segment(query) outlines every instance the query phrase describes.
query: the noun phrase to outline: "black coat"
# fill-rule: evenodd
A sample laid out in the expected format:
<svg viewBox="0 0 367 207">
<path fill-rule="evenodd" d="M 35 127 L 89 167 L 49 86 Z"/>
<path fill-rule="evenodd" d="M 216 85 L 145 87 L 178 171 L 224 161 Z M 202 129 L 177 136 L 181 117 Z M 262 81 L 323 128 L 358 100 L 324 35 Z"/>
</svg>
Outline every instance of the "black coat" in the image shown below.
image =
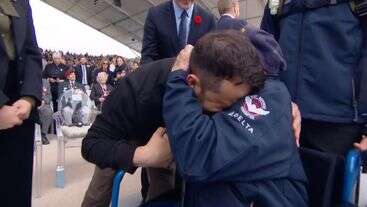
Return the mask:
<svg viewBox="0 0 367 207">
<path fill-rule="evenodd" d="M 157 6 L 150 8 L 144 26 L 144 32 L 141 55 L 142 55 L 141 64 L 144 64 L 153 61 L 165 58 L 175 57 L 180 50 L 178 40 L 177 30 L 174 9 L 172 1 L 168 1 Z M 193 11 L 187 43 L 193 45 L 194 45 L 199 38 L 210 31 L 215 29 L 215 20 L 213 15 L 206 11 L 196 4 L 195 3 Z M 194 24 L 194 18 L 199 15 L 203 21 L 199 24 Z"/>
<path fill-rule="evenodd" d="M 23 96 L 30 96 L 34 98 L 39 106 L 42 99 L 42 58 L 37 44 L 30 7 L 28 1 L 21 0 L 12 2 L 21 17 L 11 17 L 13 38 L 15 46 L 16 58 L 13 65 L 8 66 L 8 60 L 4 43 L 0 38 L 0 68 L 1 66 L 0 75 L 0 107 L 7 103 L 11 103 Z"/>
<path fill-rule="evenodd" d="M 12 33 L 15 46 L 15 59 L 10 65 L 5 49 L 4 43 L 0 37 L 0 108 L 6 104 L 12 104 L 20 98 L 24 96 L 29 96 L 35 99 L 37 105 L 40 105 L 42 98 L 42 58 L 37 43 L 34 30 L 31 8 L 28 0 L 9 1 L 14 6 L 20 17 L 11 17 Z M 34 108 L 29 119 L 24 121 L 22 125 L 5 130 L 0 130 L 0 144 L 1 148 L 0 157 L 0 163 L 7 168 L 0 171 L 0 178 L 1 206 L 14 206 L 31 207 L 32 177 L 34 133 L 34 122 L 36 118 L 36 108 Z"/>
<path fill-rule="evenodd" d="M 104 103 L 101 114 L 97 116 L 95 121 L 89 130 L 82 144 L 82 156 L 87 160 L 98 165 L 102 168 L 108 167 L 118 169 L 122 169 L 130 173 L 134 172 L 136 168 L 132 161 L 135 150 L 137 146 L 146 144 L 157 128 L 164 125 L 162 114 L 162 100 L 168 75 L 173 64 L 174 59 L 163 59 L 142 66 L 140 70 L 130 74 L 119 82 L 118 86 L 113 90 Z"/>
<path fill-rule="evenodd" d="M 92 101 L 93 100 L 98 108 L 100 109 L 101 105 L 101 101 L 100 103 L 99 98 L 103 97 L 104 95 L 103 90 L 100 84 L 96 83 L 92 86 L 90 97 Z M 113 90 L 113 87 L 110 85 L 108 84 L 106 85 L 108 94 Z"/>
</svg>

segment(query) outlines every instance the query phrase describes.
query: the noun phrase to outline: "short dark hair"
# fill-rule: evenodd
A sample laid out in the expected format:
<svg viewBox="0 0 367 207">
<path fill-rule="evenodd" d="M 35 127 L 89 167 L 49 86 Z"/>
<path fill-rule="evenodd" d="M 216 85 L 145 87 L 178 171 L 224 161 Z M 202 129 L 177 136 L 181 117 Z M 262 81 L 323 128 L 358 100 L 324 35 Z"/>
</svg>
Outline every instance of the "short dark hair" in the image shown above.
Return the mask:
<svg viewBox="0 0 367 207">
<path fill-rule="evenodd" d="M 243 81 L 247 83 L 251 86 L 252 92 L 255 92 L 263 88 L 266 77 L 263 68 L 256 50 L 246 35 L 240 31 L 234 30 L 223 30 L 209 33 L 200 38 L 193 49 L 190 59 L 190 68 L 193 73 L 198 75 L 202 80 L 203 86 L 214 91 L 218 85 L 218 80 L 225 79 L 229 80 L 238 77 Z"/>
</svg>

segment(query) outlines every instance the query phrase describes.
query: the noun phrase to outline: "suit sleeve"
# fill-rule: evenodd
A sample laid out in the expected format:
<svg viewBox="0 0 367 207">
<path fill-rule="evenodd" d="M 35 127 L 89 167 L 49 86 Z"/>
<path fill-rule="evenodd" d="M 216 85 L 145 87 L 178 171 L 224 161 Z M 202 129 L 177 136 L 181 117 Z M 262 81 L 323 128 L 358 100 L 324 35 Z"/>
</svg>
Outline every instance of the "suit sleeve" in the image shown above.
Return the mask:
<svg viewBox="0 0 367 207">
<path fill-rule="evenodd" d="M 119 85 L 120 89 L 118 88 L 111 93 L 104 103 L 104 107 L 102 109 L 102 113 L 98 116 L 88 132 L 82 143 L 82 155 L 86 160 L 95 164 L 102 168 L 110 167 L 116 169 L 122 169 L 127 172 L 132 173 L 134 172 L 136 168 L 133 164 L 132 160 L 137 146 L 128 141 L 127 136 L 128 126 L 136 124 L 136 105 L 134 100 L 136 99 L 132 88 L 127 79 L 123 79 Z"/>
<path fill-rule="evenodd" d="M 6 102 L 8 102 L 9 99 L 8 98 L 1 90 L 0 93 L 0 109 L 4 104 L 5 106 Z"/>
<path fill-rule="evenodd" d="M 260 28 L 263 30 L 264 30 L 269 33 L 274 35 L 275 39 L 278 40 L 279 36 L 279 29 L 277 25 L 277 21 L 274 19 L 270 13 L 270 10 L 268 4 L 265 7 L 264 14 L 262 19 Z"/>
<path fill-rule="evenodd" d="M 242 166 L 235 165 L 241 158 L 241 163 L 245 163 L 251 166 L 251 162 L 247 157 L 256 148 L 253 139 L 250 139 L 248 134 L 240 133 L 236 130 L 234 130 L 234 126 L 238 126 L 233 119 L 224 113 L 217 113 L 211 117 L 203 114 L 202 108 L 195 96 L 192 89 L 185 83 L 184 71 L 175 71 L 170 74 L 167 84 L 164 100 L 163 112 L 172 151 L 179 170 L 184 179 L 189 182 L 212 182 L 210 181 L 242 179 L 243 172 L 251 170 L 247 169 Z M 241 141 L 236 140 L 236 137 L 241 139 Z M 227 128 L 222 127 L 227 125 Z"/>
<path fill-rule="evenodd" d="M 150 9 L 147 16 L 144 26 L 144 33 L 142 45 L 141 57 L 141 64 L 145 64 L 153 61 L 158 59 L 158 43 L 157 30 L 156 26 L 153 21 L 153 11 L 154 10 Z"/>
<path fill-rule="evenodd" d="M 27 22 L 27 26 L 26 37 L 24 45 L 24 52 L 26 56 L 22 57 L 25 66 L 23 83 L 21 87 L 21 96 L 29 96 L 34 98 L 38 107 L 41 103 L 42 97 L 42 60 L 35 34 L 33 23 L 31 8 L 27 0 L 26 6 L 27 14 L 26 13 Z"/>
</svg>

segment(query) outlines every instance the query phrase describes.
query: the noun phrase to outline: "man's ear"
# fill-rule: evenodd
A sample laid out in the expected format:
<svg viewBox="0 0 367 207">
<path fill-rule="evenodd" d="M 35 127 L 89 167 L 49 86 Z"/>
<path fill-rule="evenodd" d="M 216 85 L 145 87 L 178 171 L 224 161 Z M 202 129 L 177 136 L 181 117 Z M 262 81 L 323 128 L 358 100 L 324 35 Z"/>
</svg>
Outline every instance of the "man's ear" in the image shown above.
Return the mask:
<svg viewBox="0 0 367 207">
<path fill-rule="evenodd" d="M 196 87 L 200 85 L 200 81 L 198 77 L 194 74 L 189 74 L 186 78 L 187 83 L 190 87 L 194 89 Z"/>
<path fill-rule="evenodd" d="M 200 80 L 197 75 L 193 74 L 189 74 L 186 78 L 187 83 L 194 91 L 196 95 L 201 94 L 201 84 Z"/>
</svg>

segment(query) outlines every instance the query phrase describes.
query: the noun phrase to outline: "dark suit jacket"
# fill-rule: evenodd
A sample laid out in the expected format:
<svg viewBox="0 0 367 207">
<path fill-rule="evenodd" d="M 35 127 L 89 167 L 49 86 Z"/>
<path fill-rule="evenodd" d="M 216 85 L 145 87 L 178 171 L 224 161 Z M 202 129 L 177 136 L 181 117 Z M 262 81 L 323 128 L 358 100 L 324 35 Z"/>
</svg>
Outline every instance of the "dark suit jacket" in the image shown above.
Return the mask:
<svg viewBox="0 0 367 207">
<path fill-rule="evenodd" d="M 226 15 L 222 15 L 219 20 L 217 24 L 217 30 L 226 30 L 230 29 L 239 30 L 245 27 L 247 24 L 246 20 L 236 18 L 232 18 L 232 17 Z"/>
<path fill-rule="evenodd" d="M 40 105 L 42 98 L 42 58 L 37 43 L 33 24 L 31 8 L 28 1 L 24 0 L 12 1 L 12 2 L 21 17 L 12 17 L 11 19 L 13 38 L 16 52 L 15 63 L 9 67 L 4 44 L 1 38 L 0 41 L 0 107 L 7 103 L 11 103 L 24 96 L 28 96 L 32 97 L 36 100 L 37 106 Z"/>
<path fill-rule="evenodd" d="M 83 77 L 83 73 L 81 65 L 77 65 L 75 68 L 76 82 L 81 83 L 82 83 Z M 91 68 L 86 65 L 86 71 L 87 79 L 87 83 L 89 86 L 92 82 L 92 73 Z"/>
<path fill-rule="evenodd" d="M 141 64 L 165 58 L 176 57 L 180 49 L 178 43 L 178 37 L 175 17 L 173 5 L 172 1 L 168 1 L 157 6 L 150 8 L 144 26 L 144 34 L 141 55 L 142 53 Z M 195 4 L 193 10 L 190 26 L 190 29 L 188 39 L 188 44 L 194 45 L 199 38 L 210 31 L 215 29 L 215 20 L 213 15 L 203 9 L 199 6 Z M 195 24 L 194 21 L 195 16 L 200 16 L 202 20 L 201 24 Z"/>
<path fill-rule="evenodd" d="M 100 104 L 101 104 L 99 100 L 103 95 L 103 90 L 100 84 L 96 83 L 92 86 L 90 97 L 92 101 L 93 100 L 98 108 L 100 108 Z M 107 84 L 107 90 L 109 94 L 113 89 L 113 87 L 111 85 Z"/>
<path fill-rule="evenodd" d="M 173 64 L 174 58 L 170 59 L 164 59 L 143 65 L 140 70 L 130 74 L 121 80 L 118 85 L 105 100 L 102 112 L 96 119 L 83 141 L 82 146 L 82 156 L 87 160 L 98 165 L 102 168 L 108 167 L 118 169 L 122 169 L 131 174 L 136 169 L 132 161 L 137 145 L 145 145 L 157 128 L 164 125 L 162 114 L 162 100 L 168 75 Z"/>
</svg>

